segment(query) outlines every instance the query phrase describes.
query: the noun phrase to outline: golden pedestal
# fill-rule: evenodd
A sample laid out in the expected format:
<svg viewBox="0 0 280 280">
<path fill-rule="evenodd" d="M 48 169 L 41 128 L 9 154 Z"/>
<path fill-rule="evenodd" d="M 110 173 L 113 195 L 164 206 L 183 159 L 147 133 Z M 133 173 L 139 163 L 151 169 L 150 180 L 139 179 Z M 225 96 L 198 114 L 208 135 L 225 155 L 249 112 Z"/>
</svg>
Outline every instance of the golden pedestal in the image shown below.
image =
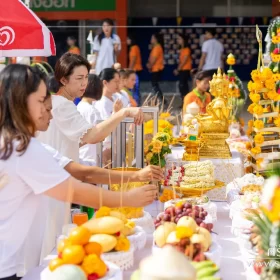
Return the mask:
<svg viewBox="0 0 280 280">
<path fill-rule="evenodd" d="M 215 158 L 228 159 L 232 157 L 229 147 L 226 141 L 226 140 L 229 136 L 229 134 L 227 133 L 202 133 L 201 136 L 201 143 L 202 141 L 201 147 L 199 152 L 199 156 L 202 158 Z"/>
<path fill-rule="evenodd" d="M 200 141 L 196 140 L 197 141 L 189 140 L 185 140 L 184 142 L 185 148 L 185 152 L 182 159 L 184 161 L 199 161 L 199 157 Z"/>
</svg>

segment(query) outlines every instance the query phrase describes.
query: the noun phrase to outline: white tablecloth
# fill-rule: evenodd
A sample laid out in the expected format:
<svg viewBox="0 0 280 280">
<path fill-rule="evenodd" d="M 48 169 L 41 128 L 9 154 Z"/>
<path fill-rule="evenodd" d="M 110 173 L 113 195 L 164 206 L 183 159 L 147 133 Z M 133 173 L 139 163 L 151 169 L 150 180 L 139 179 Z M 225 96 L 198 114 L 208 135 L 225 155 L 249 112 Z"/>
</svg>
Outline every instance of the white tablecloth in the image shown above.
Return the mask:
<svg viewBox="0 0 280 280">
<path fill-rule="evenodd" d="M 217 243 L 223 248 L 221 259 L 221 270 L 220 275 L 222 279 L 229 280 L 246 280 L 245 273 L 241 252 L 239 251 L 238 239 L 234 237 L 231 233 L 231 221 L 229 217 L 229 208 L 227 204 L 223 202 L 217 202 L 218 212 L 217 211 L 218 219 L 214 224 L 214 231 L 218 233 L 217 238 Z M 153 239 L 151 234 L 147 237 L 147 242 L 145 248 L 141 250 L 136 252 L 135 256 L 134 265 L 130 270 L 124 272 L 124 280 L 129 280 L 132 272 L 137 269 L 141 260 L 151 254 L 152 249 L 152 245 Z M 27 274 L 22 280 L 40 280 L 40 273 L 44 268 L 48 262 L 47 260 L 43 265 L 34 269 Z M 152 216 L 156 216 L 159 211 L 164 207 L 158 203 L 155 203 L 150 206 L 146 208 L 152 215 Z"/>
</svg>

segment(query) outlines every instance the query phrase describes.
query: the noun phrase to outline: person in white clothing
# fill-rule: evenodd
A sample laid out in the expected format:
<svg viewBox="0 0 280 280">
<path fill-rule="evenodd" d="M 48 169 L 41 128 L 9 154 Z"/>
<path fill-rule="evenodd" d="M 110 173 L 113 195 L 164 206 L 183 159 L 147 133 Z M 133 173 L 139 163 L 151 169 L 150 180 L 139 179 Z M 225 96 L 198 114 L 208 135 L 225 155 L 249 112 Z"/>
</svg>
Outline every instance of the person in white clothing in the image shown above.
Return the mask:
<svg viewBox="0 0 280 280">
<path fill-rule="evenodd" d="M 113 32 L 114 22 L 110 19 L 104 19 L 102 23 L 102 30 L 101 34 L 97 35 L 94 40 L 93 45 L 93 52 L 96 53 L 96 63 L 92 66 L 95 67 L 95 72 L 98 76 L 103 69 L 113 67 L 121 50 L 121 41 L 118 35 Z"/>
<path fill-rule="evenodd" d="M 53 119 L 50 123 L 49 129 L 45 132 L 40 133 L 38 138 L 41 142 L 49 145 L 54 148 L 60 153 L 76 162 L 79 162 L 79 148 L 86 144 L 94 144 L 104 140 L 117 126 L 123 119 L 129 116 L 135 119 L 137 124 L 143 123 L 143 113 L 135 108 L 126 108 L 121 110 L 104 121 L 95 125 L 89 123 L 81 116 L 72 100 L 78 97 L 82 97 L 87 87 L 90 66 L 86 59 L 79 55 L 69 53 L 65 53 L 57 62 L 55 68 L 55 79 L 60 83 L 60 88 L 57 95 L 52 95 L 52 108 Z M 50 199 L 49 203 L 48 220 L 51 220 L 54 215 L 57 216 L 56 223 L 51 223 L 48 236 L 50 241 L 49 247 L 54 244 L 55 236 L 59 234 L 64 223 L 64 213 L 70 211 L 69 206 L 64 203 Z"/>
<path fill-rule="evenodd" d="M 102 184 L 119 183 L 123 180 L 125 181 L 136 182 L 159 181 L 163 179 L 163 174 L 161 168 L 158 166 L 152 166 L 150 165 L 138 171 L 127 171 L 124 173 L 120 171 L 106 169 L 95 166 L 87 166 L 77 163 L 70 159 L 62 155 L 56 150 L 48 145 L 42 143 L 43 146 L 51 153 L 53 157 L 59 164 L 62 167 L 74 177 L 79 180 L 84 182 L 96 184 Z M 52 112 L 52 101 L 50 95 L 47 96 L 44 102 L 46 110 L 43 114 L 43 116 L 40 120 L 40 124 L 38 124 L 37 129 L 39 131 L 47 131 L 52 117 L 51 110 Z"/>
<path fill-rule="evenodd" d="M 217 71 L 220 66 L 221 70 L 223 67 L 223 55 L 224 49 L 222 43 L 215 38 L 215 30 L 210 28 L 206 30 L 205 37 L 206 41 L 203 43 L 202 48 L 202 54 L 199 65 L 199 71 L 204 70 L 202 71 L 206 71 L 209 73 L 209 77 L 213 78 L 212 77 Z"/>
<path fill-rule="evenodd" d="M 41 248 L 44 238 L 48 233 L 46 220 L 49 213 L 47 197 L 66 203 L 76 203 L 97 209 L 100 205 L 100 195 L 102 196 L 103 204 L 109 207 L 118 207 L 121 193 L 108 191 L 89 184 L 83 183 L 73 178 L 59 166 L 45 148 L 34 138 L 36 130 L 40 124 L 46 110 L 44 103 L 47 93 L 46 85 L 41 73 L 26 65 L 11 64 L 7 66 L 0 74 L 0 173 L 0 280 L 17 280 L 25 274 L 27 270 L 39 265 Z M 128 192 L 123 193 L 123 205 L 133 207 L 142 207 L 152 202 L 157 194 L 157 187 L 149 185 L 142 188 L 137 188 Z M 53 215 L 53 222 L 58 218 Z"/>
<path fill-rule="evenodd" d="M 90 74 L 88 80 L 88 85 L 86 90 L 81 100 L 77 106 L 77 109 L 82 116 L 87 120 L 87 122 L 95 126 L 98 120 L 102 120 L 101 116 L 99 112 L 95 106 L 97 101 L 101 99 L 103 86 L 101 81 L 98 76 L 94 74 Z M 79 148 L 79 157 L 82 162 L 91 166 L 96 166 L 96 144 L 87 144 Z"/>
<path fill-rule="evenodd" d="M 103 91 L 102 98 L 98 101 L 96 103 L 96 107 L 98 110 L 100 114 L 102 119 L 105 120 L 112 116 L 112 114 L 118 112 L 122 107 L 123 109 L 123 103 L 125 103 L 122 96 L 117 93 L 119 90 L 120 77 L 118 72 L 114 69 L 110 68 L 106 68 L 101 72 L 99 76 L 103 84 Z"/>
</svg>

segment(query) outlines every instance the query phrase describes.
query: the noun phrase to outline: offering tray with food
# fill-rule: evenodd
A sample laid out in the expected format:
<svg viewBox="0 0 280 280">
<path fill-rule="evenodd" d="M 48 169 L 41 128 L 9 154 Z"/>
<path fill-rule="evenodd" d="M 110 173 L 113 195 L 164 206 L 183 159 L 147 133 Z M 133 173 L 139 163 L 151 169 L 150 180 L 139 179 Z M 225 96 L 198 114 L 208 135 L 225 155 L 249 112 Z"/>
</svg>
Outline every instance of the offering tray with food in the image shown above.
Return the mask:
<svg viewBox="0 0 280 280">
<path fill-rule="evenodd" d="M 246 186 L 248 191 L 255 191 L 259 192 L 260 186 L 261 188 L 264 184 L 264 178 L 261 176 L 257 176 L 251 173 L 247 174 L 240 178 L 237 178 L 227 185 L 226 189 L 227 197 L 227 201 L 230 205 L 233 201 L 240 199 L 242 194 L 244 194 L 244 191 L 246 191 Z"/>
<path fill-rule="evenodd" d="M 211 202 L 209 198 L 208 197 L 204 195 L 205 196 L 189 198 L 175 199 L 168 201 L 164 204 L 164 209 L 168 208 L 170 206 L 174 206 L 182 204 L 189 203 L 193 205 L 193 206 L 196 205 L 203 208 L 207 211 L 208 215 L 210 215 L 212 219 L 212 221 L 216 221 L 217 219 L 217 206 L 215 203 Z"/>
<path fill-rule="evenodd" d="M 183 280 L 205 280 L 210 279 L 221 280 L 217 275 L 219 269 L 216 264 L 211 261 L 191 262 L 184 254 L 179 252 L 171 246 L 166 246 L 160 250 L 160 253 L 153 253 L 153 255 L 144 259 L 140 263 L 139 269 L 132 274 L 131 280 L 161 279 L 170 280 Z"/>
<path fill-rule="evenodd" d="M 167 187 L 170 186 L 176 190 L 180 194 L 187 197 L 194 196 L 199 196 L 213 189 L 223 187 L 224 183 L 215 179 L 214 174 L 214 164 L 209 160 L 199 162 L 189 162 L 181 166 L 174 166 L 168 169 L 165 180 L 163 185 Z"/>
<path fill-rule="evenodd" d="M 221 249 L 219 245 L 215 242 L 213 242 L 211 233 L 213 224 L 208 224 L 204 223 L 204 219 L 194 218 L 190 216 L 182 216 L 179 218 L 174 211 L 171 206 L 164 215 L 163 218 L 165 220 L 170 217 L 166 215 L 175 215 L 170 221 L 164 222 L 159 222 L 160 218 L 159 216 L 156 222 L 156 230 L 154 233 L 154 240 L 153 253 L 159 250 L 166 245 L 170 245 L 174 246 L 177 250 L 183 253 L 187 256 L 192 260 L 197 261 L 203 261 L 207 259 L 210 259 L 218 264 L 220 263 L 221 253 Z M 199 208 L 194 208 L 194 213 L 195 215 L 195 209 Z"/>
</svg>

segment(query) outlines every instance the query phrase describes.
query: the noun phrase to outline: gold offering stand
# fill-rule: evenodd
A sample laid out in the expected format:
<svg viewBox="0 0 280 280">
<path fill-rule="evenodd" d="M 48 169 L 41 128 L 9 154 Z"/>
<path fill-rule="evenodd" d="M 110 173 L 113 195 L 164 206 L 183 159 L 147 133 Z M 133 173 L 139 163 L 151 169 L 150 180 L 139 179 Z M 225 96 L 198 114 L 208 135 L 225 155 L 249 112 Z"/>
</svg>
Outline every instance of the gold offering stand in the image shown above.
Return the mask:
<svg viewBox="0 0 280 280">
<path fill-rule="evenodd" d="M 221 69 L 218 69 L 218 73 L 213 75 L 213 79 L 210 82 L 210 90 L 211 94 L 215 97 L 208 105 L 206 109 L 206 114 L 197 116 L 197 119 L 200 125 L 200 141 L 203 143 L 199 152 L 199 156 L 202 158 L 215 158 L 228 159 L 232 157 L 229 147 L 226 140 L 229 136 L 228 129 L 232 111 L 232 107 L 230 99 L 229 81 L 226 77 L 226 75 L 221 73 Z"/>
</svg>

